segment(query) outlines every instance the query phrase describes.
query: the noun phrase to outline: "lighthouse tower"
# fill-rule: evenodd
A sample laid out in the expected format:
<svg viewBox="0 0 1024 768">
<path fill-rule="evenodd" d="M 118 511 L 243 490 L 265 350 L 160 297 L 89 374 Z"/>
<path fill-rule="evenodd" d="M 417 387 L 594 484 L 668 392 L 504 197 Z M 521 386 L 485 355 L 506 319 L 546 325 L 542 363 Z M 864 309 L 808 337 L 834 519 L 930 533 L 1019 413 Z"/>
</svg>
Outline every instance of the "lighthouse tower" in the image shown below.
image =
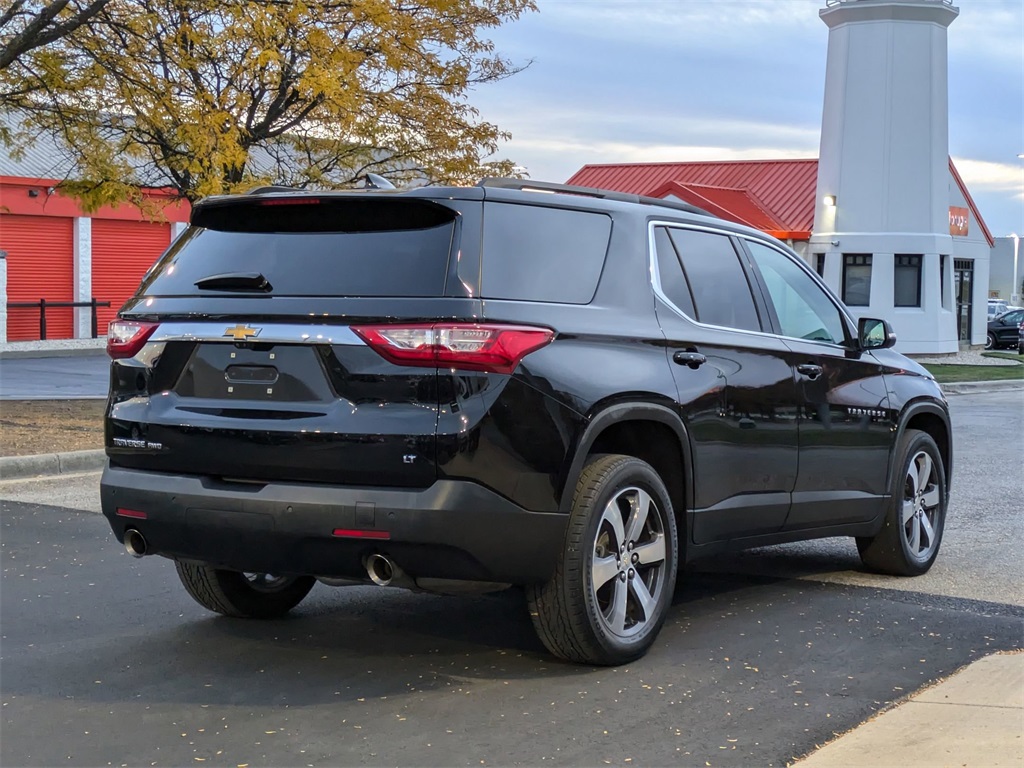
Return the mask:
<svg viewBox="0 0 1024 768">
<path fill-rule="evenodd" d="M 948 136 L 947 29 L 960 12 L 946 0 L 829 0 L 819 15 L 829 29 L 828 49 L 814 227 L 809 249 L 822 259 L 826 281 L 836 289 L 855 315 L 888 318 L 895 328 L 900 351 L 915 353 L 955 353 L 962 334 L 952 258 L 954 250 L 950 224 L 950 172 Z"/>
</svg>

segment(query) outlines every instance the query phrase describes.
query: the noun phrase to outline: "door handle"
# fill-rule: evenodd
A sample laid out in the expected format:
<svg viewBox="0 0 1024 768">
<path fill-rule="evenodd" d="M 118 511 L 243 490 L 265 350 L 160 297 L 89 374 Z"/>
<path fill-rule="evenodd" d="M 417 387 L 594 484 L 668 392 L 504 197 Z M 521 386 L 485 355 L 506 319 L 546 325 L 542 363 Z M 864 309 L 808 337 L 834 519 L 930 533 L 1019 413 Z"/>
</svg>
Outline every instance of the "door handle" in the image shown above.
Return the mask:
<svg viewBox="0 0 1024 768">
<path fill-rule="evenodd" d="M 678 351 L 673 354 L 673 362 L 680 365 L 685 365 L 695 370 L 708 361 L 705 355 L 693 351 Z"/>
<path fill-rule="evenodd" d="M 799 373 L 813 381 L 819 377 L 822 374 L 823 370 L 820 365 L 812 364 L 799 364 L 796 369 Z"/>
</svg>

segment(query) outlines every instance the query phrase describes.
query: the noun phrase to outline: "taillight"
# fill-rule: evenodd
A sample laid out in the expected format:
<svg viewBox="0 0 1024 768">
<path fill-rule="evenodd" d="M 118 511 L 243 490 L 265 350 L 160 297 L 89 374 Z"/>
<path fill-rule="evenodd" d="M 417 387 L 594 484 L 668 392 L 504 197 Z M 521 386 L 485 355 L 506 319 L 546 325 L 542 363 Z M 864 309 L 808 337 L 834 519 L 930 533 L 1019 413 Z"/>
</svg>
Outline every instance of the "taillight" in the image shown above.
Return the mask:
<svg viewBox="0 0 1024 768">
<path fill-rule="evenodd" d="M 429 324 L 355 326 L 351 329 L 387 360 L 400 365 L 429 367 L 448 366 L 454 368 L 507 374 L 512 372 L 526 355 L 550 343 L 554 337 L 554 331 L 544 328 L 490 324 L 433 323 Z"/>
<path fill-rule="evenodd" d="M 159 325 L 154 323 L 131 320 L 116 319 L 109 324 L 108 329 L 106 352 L 113 359 L 117 359 L 134 357 L 142 348 Z"/>
</svg>

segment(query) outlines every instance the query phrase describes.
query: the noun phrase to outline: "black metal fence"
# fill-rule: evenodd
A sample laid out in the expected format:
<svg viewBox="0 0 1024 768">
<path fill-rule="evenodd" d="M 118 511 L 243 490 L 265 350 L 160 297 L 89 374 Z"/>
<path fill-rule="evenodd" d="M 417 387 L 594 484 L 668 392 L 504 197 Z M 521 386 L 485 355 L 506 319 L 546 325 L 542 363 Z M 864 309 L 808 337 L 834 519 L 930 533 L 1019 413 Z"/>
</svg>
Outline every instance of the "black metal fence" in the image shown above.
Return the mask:
<svg viewBox="0 0 1024 768">
<path fill-rule="evenodd" d="M 7 309 L 22 308 L 39 308 L 39 318 L 40 340 L 46 340 L 47 334 L 46 312 L 48 308 L 82 308 L 87 307 L 91 308 L 91 338 L 98 338 L 98 331 L 97 308 L 102 307 L 111 307 L 111 301 L 98 301 L 95 297 L 86 302 L 72 302 L 50 301 L 42 298 L 37 302 L 8 302 Z"/>
</svg>

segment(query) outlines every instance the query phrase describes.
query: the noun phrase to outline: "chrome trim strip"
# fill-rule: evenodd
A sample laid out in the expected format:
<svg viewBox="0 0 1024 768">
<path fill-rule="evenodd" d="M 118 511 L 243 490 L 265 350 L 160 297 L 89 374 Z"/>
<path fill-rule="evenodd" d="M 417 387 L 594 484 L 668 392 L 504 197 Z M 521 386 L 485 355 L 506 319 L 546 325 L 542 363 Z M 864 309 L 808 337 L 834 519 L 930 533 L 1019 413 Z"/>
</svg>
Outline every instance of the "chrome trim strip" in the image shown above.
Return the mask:
<svg viewBox="0 0 1024 768">
<path fill-rule="evenodd" d="M 332 325 L 268 323 L 269 324 L 250 324 L 250 328 L 259 329 L 259 334 L 246 340 L 250 342 L 298 344 L 326 344 L 350 346 L 366 346 L 364 342 L 347 326 Z M 236 321 L 225 320 L 220 322 L 170 322 L 161 324 L 146 343 L 174 341 L 194 341 L 236 343 L 226 330 L 240 323 Z"/>
<path fill-rule="evenodd" d="M 670 308 L 686 320 L 699 327 L 783 340 L 788 339 L 804 343 L 812 343 L 844 352 L 849 350 L 846 346 L 771 333 L 713 325 L 701 322 L 691 317 L 673 303 L 664 293 L 660 278 L 654 234 L 654 228 L 658 226 L 705 231 L 717 234 L 747 239 L 778 251 L 779 249 L 763 239 L 725 229 L 720 229 L 702 225 L 692 225 L 676 221 L 664 220 L 650 220 L 648 226 L 649 268 L 652 286 L 657 297 Z M 806 270 L 812 274 L 819 283 L 821 278 L 804 265 Z M 827 290 L 826 295 L 835 307 L 835 302 Z M 849 316 L 841 307 L 837 307 L 842 315 Z M 788 256 L 784 250 L 780 252 Z"/>
</svg>

